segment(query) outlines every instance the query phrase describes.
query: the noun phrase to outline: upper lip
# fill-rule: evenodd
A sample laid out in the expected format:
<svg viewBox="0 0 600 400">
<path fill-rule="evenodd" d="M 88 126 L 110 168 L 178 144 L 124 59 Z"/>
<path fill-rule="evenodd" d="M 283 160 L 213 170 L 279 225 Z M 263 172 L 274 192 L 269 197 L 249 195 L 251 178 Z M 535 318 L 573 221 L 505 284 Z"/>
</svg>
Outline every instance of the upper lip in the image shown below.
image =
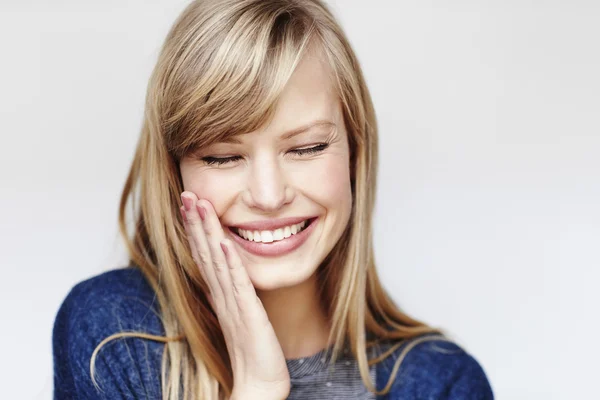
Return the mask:
<svg viewBox="0 0 600 400">
<path fill-rule="evenodd" d="M 245 230 L 258 231 L 269 230 L 273 230 L 287 226 L 297 224 L 303 221 L 314 218 L 314 217 L 306 216 L 308 217 L 294 217 L 256 221 L 232 225 L 233 228 L 237 228 Z"/>
</svg>

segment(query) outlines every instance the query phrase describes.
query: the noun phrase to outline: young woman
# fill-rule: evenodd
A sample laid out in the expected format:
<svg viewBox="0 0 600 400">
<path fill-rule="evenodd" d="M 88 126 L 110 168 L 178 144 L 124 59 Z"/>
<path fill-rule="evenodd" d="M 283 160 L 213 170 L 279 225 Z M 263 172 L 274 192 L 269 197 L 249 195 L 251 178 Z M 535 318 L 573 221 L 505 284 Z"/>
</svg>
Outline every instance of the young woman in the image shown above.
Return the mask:
<svg viewBox="0 0 600 400">
<path fill-rule="evenodd" d="M 372 218 L 376 188 L 378 140 L 374 109 L 359 64 L 345 36 L 329 10 L 320 0 L 202 0 L 191 3 L 176 21 L 165 42 L 149 84 L 142 133 L 121 200 L 119 223 L 130 254 L 130 265 L 89 279 L 72 289 L 58 312 L 54 326 L 55 398 L 160 399 L 492 399 L 492 390 L 478 361 L 434 330 L 400 311 L 378 281 L 372 246 Z M 129 235 L 126 212 L 130 202 L 135 222 Z"/>
</svg>

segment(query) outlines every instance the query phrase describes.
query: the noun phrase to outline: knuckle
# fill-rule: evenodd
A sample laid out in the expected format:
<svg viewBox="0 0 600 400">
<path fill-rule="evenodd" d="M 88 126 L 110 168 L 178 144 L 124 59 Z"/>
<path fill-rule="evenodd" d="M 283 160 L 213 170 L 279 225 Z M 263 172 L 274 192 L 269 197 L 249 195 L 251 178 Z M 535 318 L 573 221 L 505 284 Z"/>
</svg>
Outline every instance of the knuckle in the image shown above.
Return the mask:
<svg viewBox="0 0 600 400">
<path fill-rule="evenodd" d="M 200 221 L 198 217 L 193 215 L 194 214 L 187 214 L 186 216 L 187 220 L 187 224 L 190 226 L 195 226 L 200 224 Z"/>
<path fill-rule="evenodd" d="M 197 256 L 198 259 L 201 264 L 206 265 L 210 262 L 210 257 L 205 253 L 200 252 Z"/>
<path fill-rule="evenodd" d="M 203 226 L 204 231 L 207 236 L 212 236 L 212 235 L 214 231 L 211 227 L 209 223 L 204 223 Z"/>
<path fill-rule="evenodd" d="M 222 260 L 218 260 L 214 262 L 214 266 L 217 271 L 221 272 L 226 271 L 228 267 L 226 263 Z"/>
</svg>

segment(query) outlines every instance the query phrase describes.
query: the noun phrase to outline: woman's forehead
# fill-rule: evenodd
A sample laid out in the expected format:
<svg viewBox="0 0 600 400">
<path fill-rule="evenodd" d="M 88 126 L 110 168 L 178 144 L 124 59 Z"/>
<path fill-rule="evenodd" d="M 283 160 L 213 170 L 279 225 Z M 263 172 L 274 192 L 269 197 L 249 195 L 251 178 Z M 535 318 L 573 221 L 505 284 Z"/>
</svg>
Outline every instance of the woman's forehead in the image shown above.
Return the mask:
<svg viewBox="0 0 600 400">
<path fill-rule="evenodd" d="M 265 118 L 264 123 L 254 131 L 238 132 L 233 131 L 227 137 L 222 138 L 221 142 L 240 143 L 239 137 L 249 134 L 267 132 L 272 132 L 284 139 L 288 139 L 301 132 L 306 132 L 310 130 L 329 130 L 339 122 L 341 117 L 341 104 L 338 93 L 334 89 L 329 73 L 321 58 L 307 55 L 298 65 L 275 104 L 274 112 L 269 118 Z"/>
</svg>

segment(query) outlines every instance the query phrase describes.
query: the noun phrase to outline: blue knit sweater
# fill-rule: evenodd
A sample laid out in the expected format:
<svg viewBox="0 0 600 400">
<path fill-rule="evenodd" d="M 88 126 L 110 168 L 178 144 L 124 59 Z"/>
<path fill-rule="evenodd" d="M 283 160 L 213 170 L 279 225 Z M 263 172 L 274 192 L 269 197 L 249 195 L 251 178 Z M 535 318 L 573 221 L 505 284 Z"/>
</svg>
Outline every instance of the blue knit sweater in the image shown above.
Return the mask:
<svg viewBox="0 0 600 400">
<path fill-rule="evenodd" d="M 54 399 L 111 399 L 161 399 L 160 379 L 163 344 L 147 340 L 132 338 L 114 340 L 105 345 L 97 355 L 95 377 L 102 391 L 95 389 L 90 376 L 90 361 L 92 353 L 100 341 L 112 334 L 124 331 L 138 331 L 161 335 L 165 334 L 157 312 L 158 306 L 153 291 L 138 268 L 131 267 L 107 272 L 77 284 L 70 292 L 62 304 L 55 319 L 53 333 L 54 379 Z M 455 344 L 437 340 L 422 342 L 409 351 L 402 363 L 390 392 L 385 396 L 378 396 L 379 400 L 436 399 L 452 400 L 463 399 L 493 400 L 492 390 L 484 372 L 476 360 Z M 382 389 L 387 382 L 396 359 L 404 347 L 400 347 L 393 355 L 377 365 L 376 376 L 377 389 Z"/>
</svg>

